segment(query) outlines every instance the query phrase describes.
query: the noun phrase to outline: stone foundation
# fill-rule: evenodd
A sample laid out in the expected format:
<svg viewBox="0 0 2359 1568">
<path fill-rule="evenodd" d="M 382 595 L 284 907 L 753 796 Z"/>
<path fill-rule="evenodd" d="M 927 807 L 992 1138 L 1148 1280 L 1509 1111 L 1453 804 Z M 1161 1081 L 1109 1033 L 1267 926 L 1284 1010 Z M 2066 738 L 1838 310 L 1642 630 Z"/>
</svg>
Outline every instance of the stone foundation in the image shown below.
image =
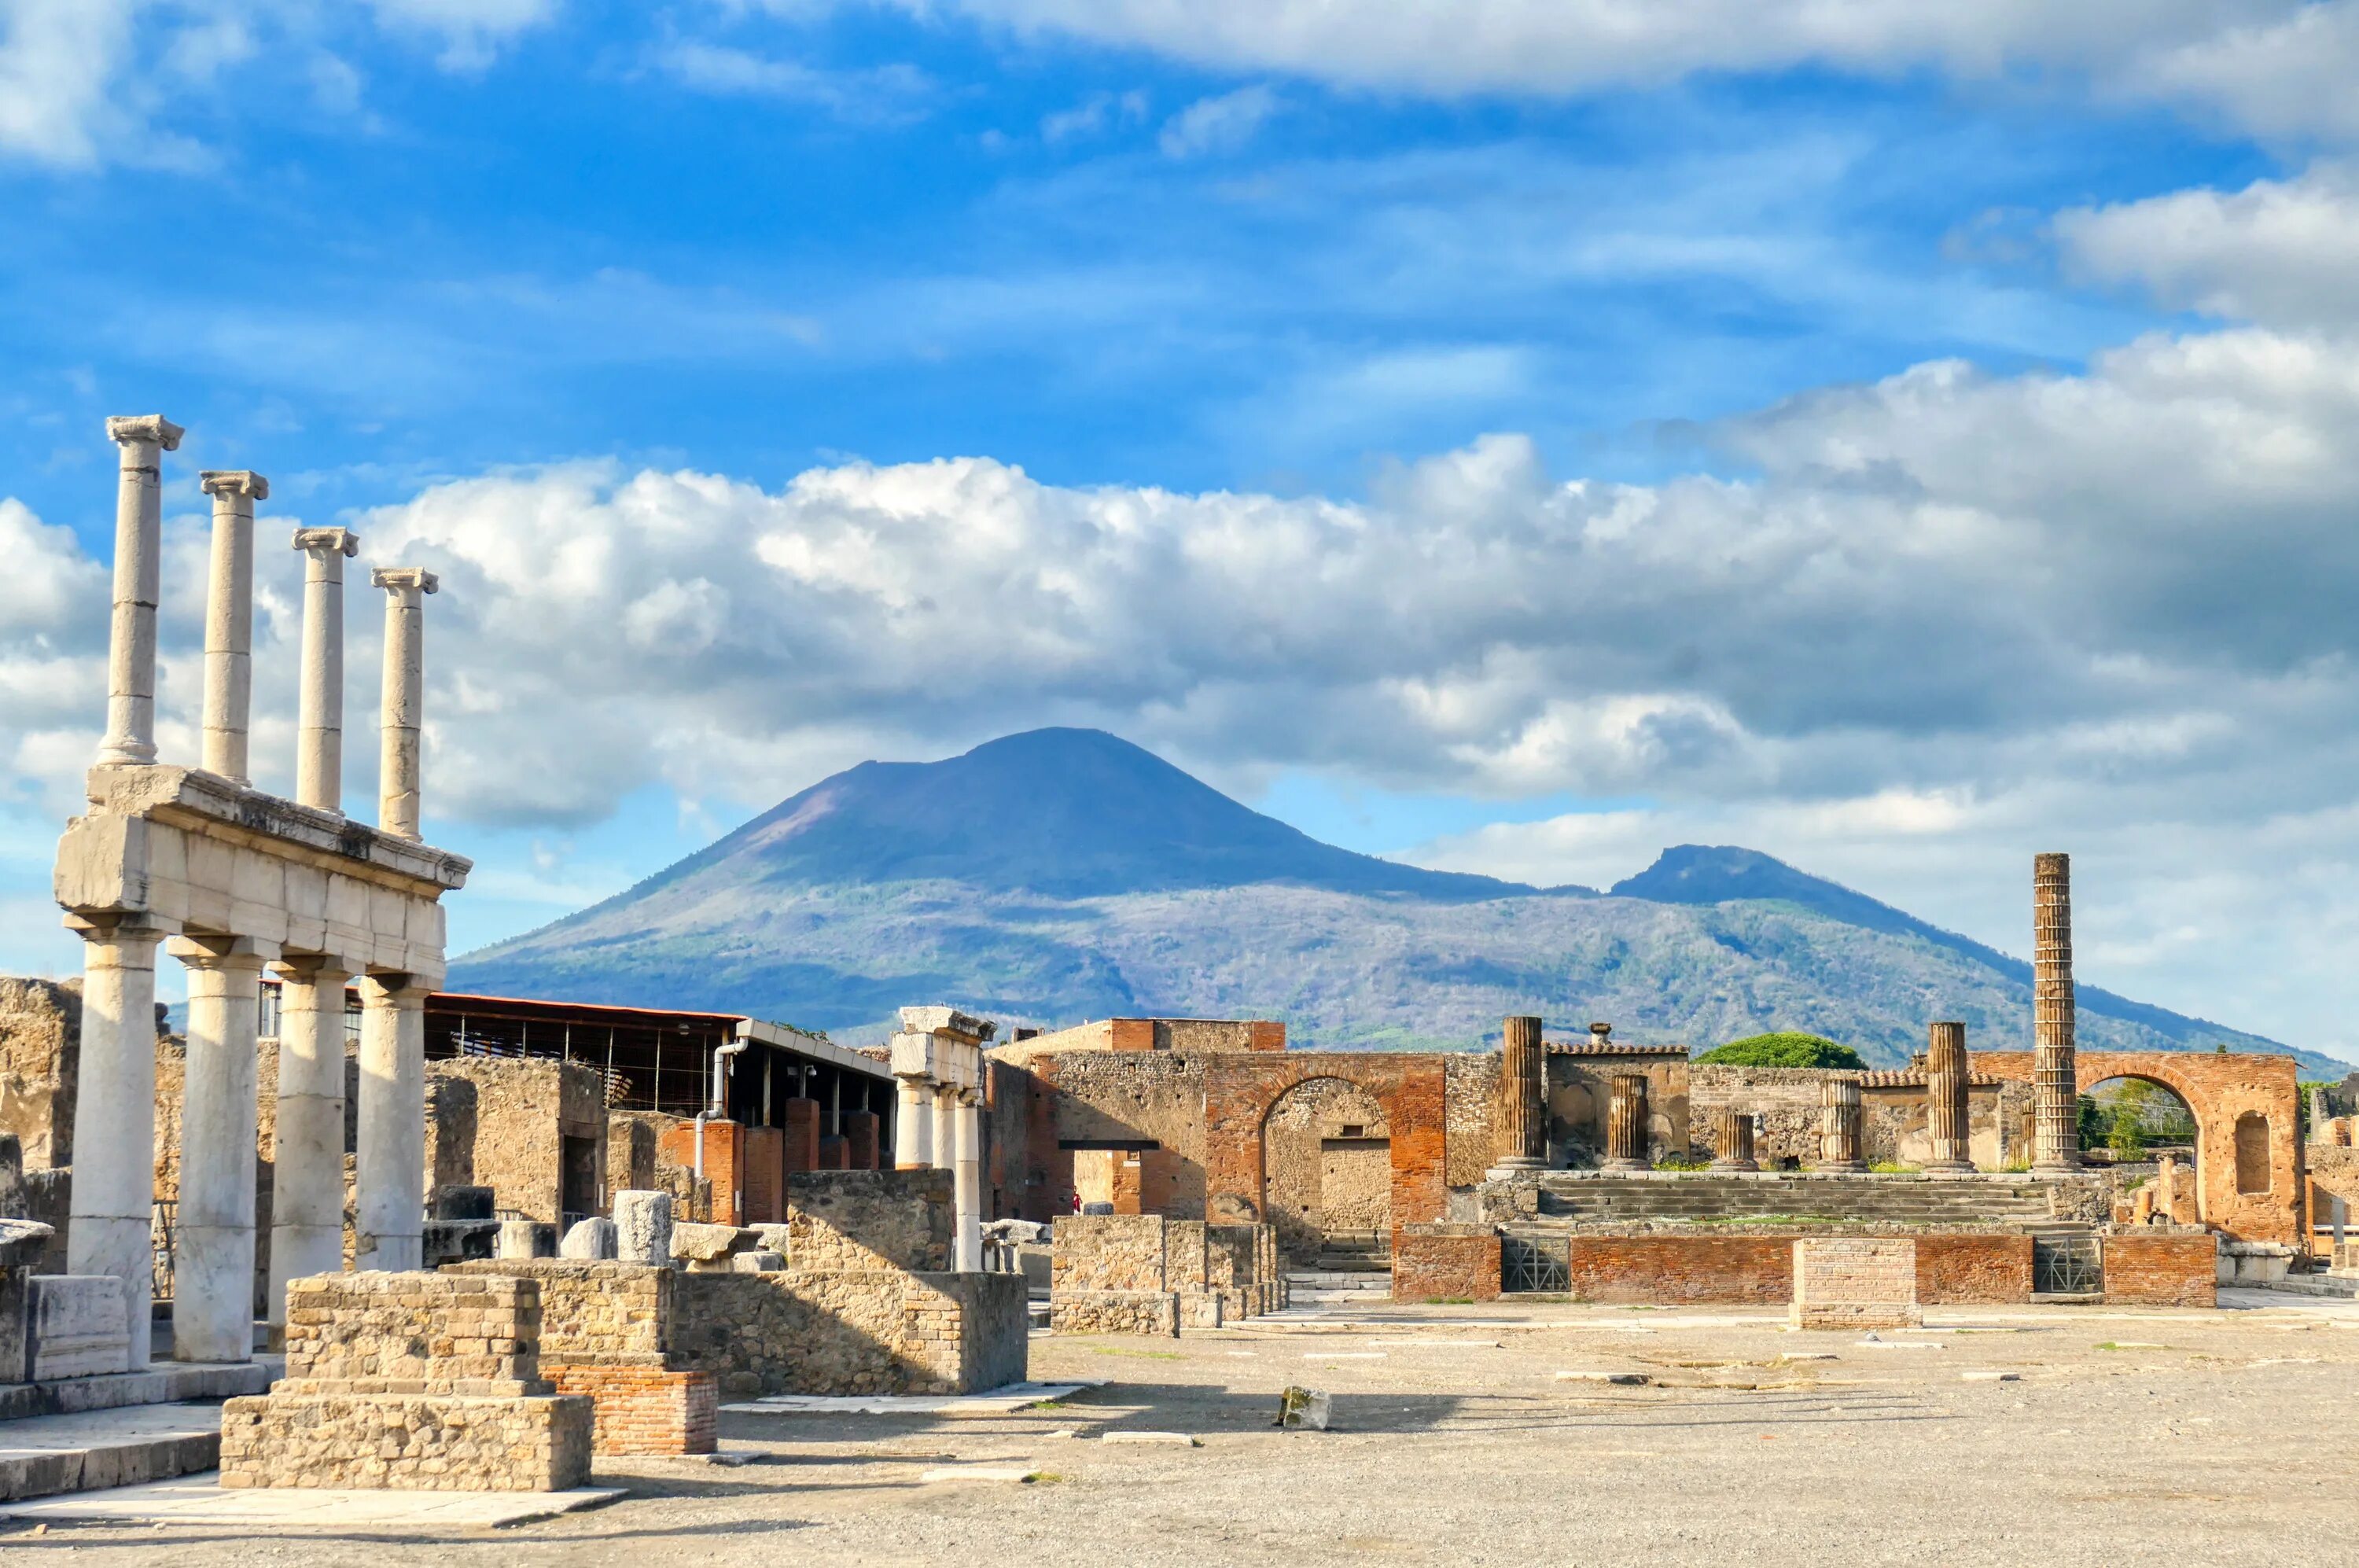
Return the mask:
<svg viewBox="0 0 2359 1568">
<path fill-rule="evenodd" d="M 1025 1378 L 1029 1338 L 1023 1276 L 1005 1273 L 818 1272 L 789 1269 L 755 1273 L 681 1273 L 675 1276 L 676 1331 L 670 1354 L 674 1366 L 713 1373 L 728 1399 L 790 1392 L 828 1395 L 981 1392 Z"/>
<path fill-rule="evenodd" d="M 1792 1243 L 1791 1323 L 1803 1329 L 1866 1330 L 1919 1326 L 1924 1321 L 1916 1298 L 1917 1260 L 1915 1241 L 1846 1237 L 1804 1238 Z"/>
<path fill-rule="evenodd" d="M 1179 1293 L 1166 1291 L 1066 1291 L 1051 1294 L 1050 1327 L 1053 1333 L 1077 1334 L 1131 1334 L 1177 1338 L 1180 1325 Z"/>
</svg>

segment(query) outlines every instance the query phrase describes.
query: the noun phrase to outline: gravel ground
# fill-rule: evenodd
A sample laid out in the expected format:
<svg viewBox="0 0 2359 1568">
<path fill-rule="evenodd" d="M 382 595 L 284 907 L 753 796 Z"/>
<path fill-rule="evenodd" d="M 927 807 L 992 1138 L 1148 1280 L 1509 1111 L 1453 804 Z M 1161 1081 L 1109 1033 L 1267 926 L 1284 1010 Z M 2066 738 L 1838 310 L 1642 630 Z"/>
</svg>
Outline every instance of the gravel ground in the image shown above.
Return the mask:
<svg viewBox="0 0 2359 1568">
<path fill-rule="evenodd" d="M 0 1524 L 0 1547 L 11 1563 L 256 1563 L 676 1564 L 749 1553 L 821 1563 L 1195 1564 L 1364 1556 L 1404 1563 L 2109 1564 L 2142 1560 L 2206 1565 L 2339 1559 L 2359 1537 L 2359 1306 L 2310 1302 L 2222 1312 L 2042 1309 L 1931 1312 L 1928 1330 L 1887 1333 L 1879 1347 L 1851 1335 L 1787 1333 L 1777 1315 L 1557 1307 L 1395 1309 L 1346 1330 L 1246 1327 L 1170 1340 L 1036 1337 L 1032 1375 L 1109 1379 L 1066 1405 L 1006 1418 L 723 1417 L 724 1446 L 760 1456 L 740 1469 L 676 1460 L 603 1463 L 599 1482 L 629 1487 L 626 1498 L 592 1512 L 473 1535 L 229 1536 L 201 1530 L 54 1527 L 38 1537 Z M 1337 1431 L 1285 1433 L 1271 1428 L 1279 1390 L 1290 1383 L 1331 1390 Z M 924 1471 L 966 1465 L 1027 1471 L 1030 1482 L 920 1482 Z M 1187 1432 L 1200 1447 L 1097 1442 L 1108 1432 Z M 1645 1387 L 1558 1377 L 1558 1372 L 1645 1374 Z"/>
</svg>

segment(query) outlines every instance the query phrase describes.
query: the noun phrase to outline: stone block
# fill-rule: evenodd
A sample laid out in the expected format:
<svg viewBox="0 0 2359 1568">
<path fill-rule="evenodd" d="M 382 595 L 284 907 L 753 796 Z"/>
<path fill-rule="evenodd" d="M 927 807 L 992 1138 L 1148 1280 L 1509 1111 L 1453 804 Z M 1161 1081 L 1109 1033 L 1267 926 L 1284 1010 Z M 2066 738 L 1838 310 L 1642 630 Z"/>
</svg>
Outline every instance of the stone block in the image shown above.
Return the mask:
<svg viewBox="0 0 2359 1568">
<path fill-rule="evenodd" d="M 594 1422 L 592 1400 L 579 1395 L 492 1399 L 453 1396 L 275 1392 L 267 1397 L 233 1399 L 223 1406 L 219 1483 L 223 1488 L 288 1487 L 340 1489 L 549 1491 L 583 1486 L 590 1479 Z"/>
<path fill-rule="evenodd" d="M 664 1191 L 619 1191 L 614 1198 L 614 1222 L 617 1238 L 614 1257 L 620 1261 L 668 1267 L 673 1259 L 674 1216 L 671 1194 Z"/>
<path fill-rule="evenodd" d="M 560 1247 L 560 1257 L 578 1260 L 614 1260 L 617 1254 L 617 1235 L 614 1221 L 602 1217 L 592 1217 L 577 1222 L 566 1234 Z"/>
<path fill-rule="evenodd" d="M 1922 1312 L 1918 1303 L 1916 1244 L 1913 1240 L 1849 1237 L 1807 1237 L 1792 1243 L 1792 1292 L 1790 1316 L 1795 1326 L 1809 1329 L 1882 1329 L 1921 1325 Z"/>
<path fill-rule="evenodd" d="M 555 1225 L 545 1222 L 527 1220 L 500 1221 L 495 1249 L 495 1257 L 499 1259 L 526 1259 L 551 1258 L 557 1255 L 558 1240 Z"/>
<path fill-rule="evenodd" d="M 752 1238 L 751 1233 L 732 1225 L 700 1224 L 682 1224 L 672 1226 L 670 1256 L 676 1261 L 690 1264 L 720 1262 L 734 1251 L 742 1250 Z"/>
<path fill-rule="evenodd" d="M 1167 1291 L 1059 1290 L 1051 1294 L 1050 1326 L 1053 1333 L 1070 1334 L 1131 1334 L 1177 1338 L 1180 1325 L 1179 1293 Z"/>
<path fill-rule="evenodd" d="M 26 1366 L 31 1381 L 126 1373 L 131 1370 L 132 1343 L 123 1282 L 114 1276 L 38 1276 L 31 1279 L 27 1302 Z"/>
<path fill-rule="evenodd" d="M 728 1260 L 733 1271 L 740 1273 L 766 1273 L 784 1270 L 787 1259 L 780 1254 L 772 1250 L 756 1249 L 732 1255 Z"/>
</svg>

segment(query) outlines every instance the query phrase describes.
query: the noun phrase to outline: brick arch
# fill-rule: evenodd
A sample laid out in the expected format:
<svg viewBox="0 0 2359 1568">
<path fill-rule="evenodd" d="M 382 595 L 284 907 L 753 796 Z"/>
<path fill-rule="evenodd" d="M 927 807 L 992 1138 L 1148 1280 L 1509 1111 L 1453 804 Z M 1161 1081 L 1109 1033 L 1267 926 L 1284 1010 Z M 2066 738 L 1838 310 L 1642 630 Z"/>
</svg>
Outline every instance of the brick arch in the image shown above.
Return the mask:
<svg viewBox="0 0 2359 1568">
<path fill-rule="evenodd" d="M 2153 1083 L 2177 1094 L 2189 1107 L 2197 1127 L 2197 1186 L 2203 1222 L 2236 1239 L 2303 1246 L 2300 1198 L 2302 1159 L 2299 1137 L 2298 1069 L 2293 1058 L 2285 1055 L 2194 1051 L 2083 1051 L 2076 1052 L 2077 1084 L 2082 1091 L 2113 1078 L 2135 1078 Z M 2239 1118 L 2256 1115 L 2267 1119 L 2268 1186 L 2267 1192 L 2239 1192 L 2235 1138 Z M 1974 1072 L 2031 1083 L 2033 1056 L 2030 1052 L 1974 1052 L 1972 1061 Z"/>
<path fill-rule="evenodd" d="M 1440 1058 L 1337 1052 L 1275 1052 L 1215 1056 L 1208 1059 L 1205 1094 L 1206 1216 L 1217 1223 L 1260 1222 L 1266 1181 L 1262 1129 L 1271 1111 L 1288 1092 L 1314 1079 L 1338 1079 L 1368 1094 L 1383 1109 L 1390 1138 L 1392 1226 L 1444 1218 L 1446 1159 L 1445 1068 Z"/>
</svg>

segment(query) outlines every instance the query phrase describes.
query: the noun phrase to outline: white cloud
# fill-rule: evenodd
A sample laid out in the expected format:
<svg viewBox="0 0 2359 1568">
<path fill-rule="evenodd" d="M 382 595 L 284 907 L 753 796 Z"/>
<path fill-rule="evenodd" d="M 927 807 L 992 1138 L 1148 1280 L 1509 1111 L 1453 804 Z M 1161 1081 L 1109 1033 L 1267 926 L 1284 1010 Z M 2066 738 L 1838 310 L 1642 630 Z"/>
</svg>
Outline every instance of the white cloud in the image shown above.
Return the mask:
<svg viewBox="0 0 2359 1568">
<path fill-rule="evenodd" d="M 853 71 L 821 69 L 800 61 L 692 39 L 672 39 L 649 52 L 650 63 L 661 73 L 690 90 L 714 95 L 750 97 L 809 103 L 846 120 L 878 121 L 908 118 L 935 93 L 931 80 L 915 67 L 900 63 Z"/>
<path fill-rule="evenodd" d="M 2142 284 L 2166 304 L 2217 316 L 2289 325 L 2359 325 L 2359 170 L 2331 162 L 2315 165 L 2293 180 L 2260 180 L 2234 192 L 2196 188 L 2141 201 L 2069 211 L 2054 219 L 2056 236 L 2069 267 L 2086 278 Z M 2346 82 L 2359 101 L 2359 62 Z"/>
<path fill-rule="evenodd" d="M 11 0 L 0 8 L 0 152 L 62 167 L 84 167 L 99 162 L 102 140 L 118 128 L 123 118 L 112 99 L 109 77 L 128 43 L 136 0 Z"/>
<path fill-rule="evenodd" d="M 1283 106 L 1280 98 L 1266 85 L 1256 84 L 1192 103 L 1165 122 L 1158 144 L 1165 156 L 1175 158 L 1233 153 L 1243 149 Z"/>
</svg>

